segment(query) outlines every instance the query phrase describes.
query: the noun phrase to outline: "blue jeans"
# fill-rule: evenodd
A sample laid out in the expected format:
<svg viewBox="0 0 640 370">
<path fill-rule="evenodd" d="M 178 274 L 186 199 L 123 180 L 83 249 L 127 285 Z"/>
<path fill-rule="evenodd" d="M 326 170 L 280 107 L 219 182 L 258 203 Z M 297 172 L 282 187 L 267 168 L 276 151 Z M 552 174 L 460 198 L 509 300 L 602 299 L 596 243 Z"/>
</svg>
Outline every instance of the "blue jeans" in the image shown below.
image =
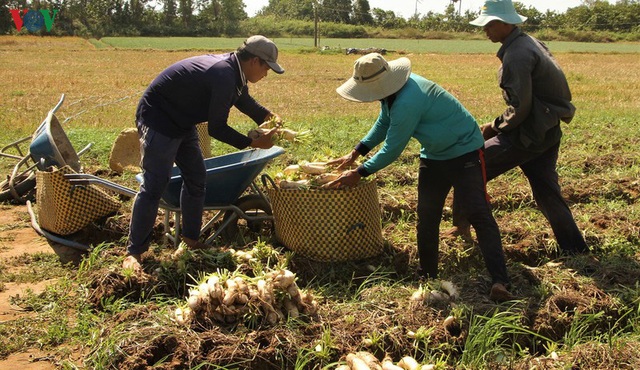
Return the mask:
<svg viewBox="0 0 640 370">
<path fill-rule="evenodd" d="M 492 214 L 486 195 L 482 153 L 481 149 L 450 160 L 437 160 L 421 159 L 418 182 L 418 217 L 417 236 L 418 250 L 422 274 L 430 278 L 436 278 L 438 270 L 439 226 L 441 221 L 443 208 L 448 194 L 452 187 L 463 206 L 460 210 L 474 227 L 485 263 L 494 283 L 509 283 L 503 250 L 498 226 Z"/>
<path fill-rule="evenodd" d="M 197 240 L 200 234 L 205 195 L 206 171 L 197 133 L 195 126 L 185 137 L 171 138 L 143 125 L 137 125 L 141 144 L 141 165 L 143 172 L 143 181 L 140 186 L 140 190 L 134 200 L 130 225 L 128 250 L 128 254 L 141 254 L 148 250 L 159 207 L 160 200 L 169 182 L 174 162 L 180 169 L 183 180 L 180 197 L 180 205 L 182 216 L 182 235 L 188 238 Z"/>
<path fill-rule="evenodd" d="M 561 194 L 556 168 L 559 149 L 559 143 L 540 153 L 530 152 L 514 147 L 506 135 L 499 134 L 485 142 L 485 153 L 487 180 L 488 181 L 511 169 L 519 166 L 529 181 L 536 203 L 549 222 L 561 250 L 566 253 L 581 253 L 588 250 L 584 237 L 578 228 L 567 204 Z M 470 224 L 460 212 L 461 204 L 457 192 L 454 194 L 453 211 L 453 223 L 457 226 L 466 226 Z"/>
</svg>

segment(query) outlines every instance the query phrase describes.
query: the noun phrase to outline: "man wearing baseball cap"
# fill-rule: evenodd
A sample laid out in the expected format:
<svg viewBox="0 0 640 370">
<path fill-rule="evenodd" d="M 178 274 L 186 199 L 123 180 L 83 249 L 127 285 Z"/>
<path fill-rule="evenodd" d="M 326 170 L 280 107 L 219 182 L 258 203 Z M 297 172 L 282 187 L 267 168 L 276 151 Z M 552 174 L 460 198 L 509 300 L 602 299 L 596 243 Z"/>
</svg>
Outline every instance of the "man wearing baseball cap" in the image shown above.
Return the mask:
<svg viewBox="0 0 640 370">
<path fill-rule="evenodd" d="M 550 224 L 562 253 L 567 254 L 583 253 L 589 251 L 586 243 L 574 220 L 571 212 L 561 194 L 556 168 L 562 132 L 560 122 L 571 122 L 576 109 L 571 102 L 572 96 L 565 75 L 545 44 L 523 32 L 517 25 L 524 22 L 527 18 L 518 14 L 510 0 L 486 0 L 480 15 L 469 24 L 482 27 L 490 41 L 503 44 L 496 54 L 503 64 L 499 72 L 499 84 L 507 107 L 501 114 L 481 127 L 485 142 L 485 152 L 487 181 L 515 167 L 520 167 L 530 184 L 535 201 Z M 454 228 L 449 234 L 470 236 L 469 223 L 456 212 L 460 207 L 454 197 Z"/>
<path fill-rule="evenodd" d="M 143 180 L 133 205 L 126 258 L 123 263 L 123 267 L 141 271 L 141 256 L 149 247 L 161 197 L 168 183 L 174 162 L 180 169 L 184 180 L 180 197 L 183 227 L 181 238 L 190 249 L 201 249 L 206 247 L 199 240 L 205 196 L 206 171 L 196 128 L 197 123 L 208 122 L 208 135 L 238 149 L 251 148 L 269 148 L 273 146 L 272 139 L 275 130 L 255 139 L 250 138 L 229 126 L 227 121 L 231 108 L 235 107 L 258 124 L 273 118 L 280 120 L 279 116 L 261 105 L 250 96 L 247 82 L 256 83 L 266 76 L 270 69 L 281 75 L 285 70 L 278 64 L 278 49 L 274 43 L 263 35 L 250 36 L 235 52 L 214 55 L 210 54 L 197 56 L 178 61 L 159 74 L 150 84 L 141 98 L 136 111 L 136 122 L 141 144 L 141 166 L 143 170 Z"/>
</svg>

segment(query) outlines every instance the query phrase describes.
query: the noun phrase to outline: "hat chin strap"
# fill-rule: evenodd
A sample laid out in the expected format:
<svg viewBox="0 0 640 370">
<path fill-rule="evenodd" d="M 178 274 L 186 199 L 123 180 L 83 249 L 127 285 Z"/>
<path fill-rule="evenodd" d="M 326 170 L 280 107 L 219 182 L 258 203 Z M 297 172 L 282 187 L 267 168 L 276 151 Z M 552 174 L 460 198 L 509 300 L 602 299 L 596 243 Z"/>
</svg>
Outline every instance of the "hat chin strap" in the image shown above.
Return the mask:
<svg viewBox="0 0 640 370">
<path fill-rule="evenodd" d="M 369 80 L 381 74 L 385 71 L 387 70 L 385 66 L 383 66 L 379 71 L 371 75 L 366 77 L 362 76 L 353 76 L 353 79 L 357 81 L 363 82 L 364 81 Z"/>
</svg>

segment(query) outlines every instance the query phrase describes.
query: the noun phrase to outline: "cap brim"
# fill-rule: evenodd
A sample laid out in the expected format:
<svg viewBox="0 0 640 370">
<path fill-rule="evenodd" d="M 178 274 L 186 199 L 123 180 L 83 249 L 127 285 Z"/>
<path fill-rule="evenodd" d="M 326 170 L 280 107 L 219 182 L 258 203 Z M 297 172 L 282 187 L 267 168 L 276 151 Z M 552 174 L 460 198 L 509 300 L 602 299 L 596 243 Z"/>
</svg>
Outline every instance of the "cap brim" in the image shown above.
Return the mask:
<svg viewBox="0 0 640 370">
<path fill-rule="evenodd" d="M 475 19 L 469 22 L 472 25 L 476 26 L 483 27 L 493 20 L 498 20 L 508 24 L 520 24 L 526 21 L 527 17 L 516 14 L 506 14 L 502 15 L 481 15 Z"/>
<path fill-rule="evenodd" d="M 345 99 L 357 102 L 370 102 L 379 100 L 393 94 L 401 89 L 407 81 L 411 73 L 411 61 L 404 57 L 388 62 L 390 71 L 386 73 L 379 79 L 373 82 L 367 83 L 359 83 L 352 77 L 336 89 L 336 92 Z"/>
<path fill-rule="evenodd" d="M 265 61 L 269 66 L 275 73 L 280 74 L 284 73 L 284 70 L 278 63 L 274 62 Z"/>
</svg>

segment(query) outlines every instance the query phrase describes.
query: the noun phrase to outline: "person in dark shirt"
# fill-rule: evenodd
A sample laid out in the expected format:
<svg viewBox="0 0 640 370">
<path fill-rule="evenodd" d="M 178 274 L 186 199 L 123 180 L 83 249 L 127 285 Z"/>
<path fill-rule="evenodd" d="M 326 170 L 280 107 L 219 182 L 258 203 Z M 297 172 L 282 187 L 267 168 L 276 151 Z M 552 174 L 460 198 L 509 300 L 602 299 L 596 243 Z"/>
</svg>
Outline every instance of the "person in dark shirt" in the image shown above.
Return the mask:
<svg viewBox="0 0 640 370">
<path fill-rule="evenodd" d="M 273 118 L 280 122 L 280 117 L 258 103 L 249 95 L 247 82 L 256 83 L 266 76 L 270 69 L 281 75 L 285 70 L 277 63 L 278 53 L 277 45 L 264 36 L 256 35 L 248 38 L 235 52 L 216 55 L 201 55 L 182 60 L 168 67 L 153 80 L 141 97 L 136 113 L 136 122 L 141 144 L 141 166 L 143 170 L 143 181 L 133 204 L 126 258 L 123 262 L 123 267 L 141 271 L 141 255 L 148 250 L 161 198 L 170 179 L 171 170 L 174 163 L 179 167 L 183 178 L 180 200 L 182 219 L 182 240 L 190 249 L 202 249 L 207 247 L 199 240 L 205 195 L 206 170 L 196 128 L 197 123 L 208 122 L 208 133 L 212 137 L 239 149 L 250 147 L 267 149 L 273 146 L 272 137 L 276 130 L 254 139 L 240 133 L 228 125 L 229 112 L 234 106 L 258 124 Z"/>
<path fill-rule="evenodd" d="M 517 25 L 525 21 L 526 17 L 517 14 L 511 0 L 487 0 L 479 17 L 469 23 L 483 28 L 488 38 L 495 43 L 502 43 L 497 55 L 502 64 L 498 74 L 499 84 L 507 107 L 501 115 L 481 127 L 485 143 L 486 176 L 488 181 L 516 167 L 520 167 L 530 184 L 536 203 L 550 224 L 562 254 L 587 253 L 589 249 L 581 232 L 578 227 L 568 206 L 562 196 L 556 168 L 562 134 L 561 122 L 569 123 L 573 119 L 576 108 L 571 102 L 572 97 L 566 77 L 557 62 L 543 43 L 522 31 Z M 470 224 L 457 212 L 461 208 L 454 194 L 453 230 L 448 231 L 450 235 L 470 236 Z"/>
</svg>

